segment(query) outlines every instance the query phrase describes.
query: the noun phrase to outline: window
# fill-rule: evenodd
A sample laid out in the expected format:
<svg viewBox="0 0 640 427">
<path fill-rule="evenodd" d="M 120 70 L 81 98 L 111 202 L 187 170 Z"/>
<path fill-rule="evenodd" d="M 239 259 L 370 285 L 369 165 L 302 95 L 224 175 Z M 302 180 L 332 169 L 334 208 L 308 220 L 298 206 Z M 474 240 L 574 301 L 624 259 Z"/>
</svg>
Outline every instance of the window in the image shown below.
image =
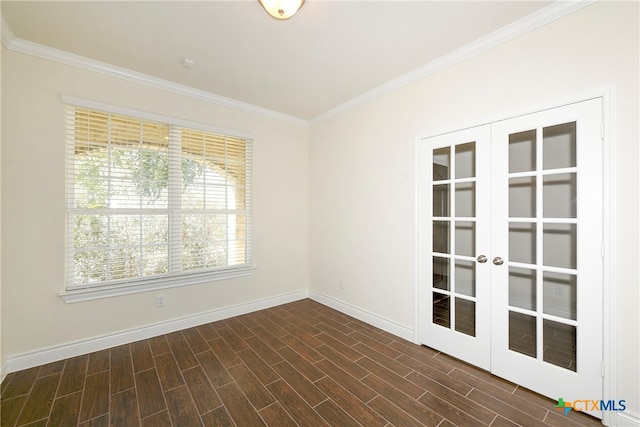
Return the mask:
<svg viewBox="0 0 640 427">
<path fill-rule="evenodd" d="M 251 141 L 247 139 L 67 105 L 67 130 L 67 290 L 136 287 L 153 284 L 175 284 L 216 279 L 251 268 L 250 233 L 250 185 Z"/>
</svg>

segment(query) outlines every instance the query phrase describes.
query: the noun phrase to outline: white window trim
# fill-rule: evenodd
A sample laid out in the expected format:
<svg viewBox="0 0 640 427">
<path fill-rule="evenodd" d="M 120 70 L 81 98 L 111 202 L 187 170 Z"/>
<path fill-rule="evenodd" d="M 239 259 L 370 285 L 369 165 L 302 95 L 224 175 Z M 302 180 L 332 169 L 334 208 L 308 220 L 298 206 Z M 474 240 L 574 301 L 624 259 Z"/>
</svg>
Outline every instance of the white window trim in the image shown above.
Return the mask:
<svg viewBox="0 0 640 427">
<path fill-rule="evenodd" d="M 252 264 L 241 267 L 229 267 L 206 271 L 180 274 L 162 277 L 132 279 L 122 283 L 86 286 L 82 288 L 66 289 L 57 293 L 67 304 L 146 292 L 170 288 L 186 286 L 243 277 L 252 275 L 257 266 Z M 139 119 L 160 122 L 173 126 L 183 127 L 232 136 L 250 140 L 254 139 L 253 134 L 209 125 L 201 123 L 113 105 L 62 94 L 62 104 L 102 111 L 108 113 L 123 115 Z"/>
<path fill-rule="evenodd" d="M 255 266 L 252 266 L 225 271 L 211 271 L 183 276 L 176 276 L 156 279 L 151 282 L 144 283 L 144 279 L 139 285 L 132 286 L 130 282 L 118 285 L 109 285 L 89 287 L 82 289 L 67 290 L 59 293 L 59 296 L 67 303 L 74 303 L 99 299 L 145 292 L 204 283 L 222 280 L 238 278 L 251 275 L 256 268 Z"/>
<path fill-rule="evenodd" d="M 245 139 L 254 140 L 253 134 L 246 132 L 214 126 L 207 124 L 149 112 L 114 105 L 86 99 L 71 96 L 62 94 L 61 97 L 63 104 L 68 105 L 92 109 L 108 113 L 123 115 L 139 119 L 148 120 L 176 126 L 195 129 L 203 131 L 212 132 Z"/>
</svg>

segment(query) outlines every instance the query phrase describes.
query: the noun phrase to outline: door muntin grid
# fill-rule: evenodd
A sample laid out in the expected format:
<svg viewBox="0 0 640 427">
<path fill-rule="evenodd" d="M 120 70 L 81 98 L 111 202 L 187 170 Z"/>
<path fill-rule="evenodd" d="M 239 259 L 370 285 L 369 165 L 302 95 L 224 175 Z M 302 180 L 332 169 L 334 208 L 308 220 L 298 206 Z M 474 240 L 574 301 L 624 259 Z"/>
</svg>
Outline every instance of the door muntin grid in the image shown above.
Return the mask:
<svg viewBox="0 0 640 427">
<path fill-rule="evenodd" d="M 579 278 L 577 268 L 578 234 L 576 144 L 576 121 L 509 134 L 508 196 L 509 200 L 508 238 L 509 328 L 509 350 L 577 372 L 576 341 L 578 324 L 577 311 L 577 296 L 579 289 Z"/>
<path fill-rule="evenodd" d="M 476 141 L 471 141 L 453 145 L 433 150 L 433 193 L 433 234 L 432 257 L 433 268 L 432 287 L 432 323 L 471 336 L 476 337 L 476 263 L 475 259 L 476 245 L 476 188 L 477 184 L 476 167 Z"/>
</svg>

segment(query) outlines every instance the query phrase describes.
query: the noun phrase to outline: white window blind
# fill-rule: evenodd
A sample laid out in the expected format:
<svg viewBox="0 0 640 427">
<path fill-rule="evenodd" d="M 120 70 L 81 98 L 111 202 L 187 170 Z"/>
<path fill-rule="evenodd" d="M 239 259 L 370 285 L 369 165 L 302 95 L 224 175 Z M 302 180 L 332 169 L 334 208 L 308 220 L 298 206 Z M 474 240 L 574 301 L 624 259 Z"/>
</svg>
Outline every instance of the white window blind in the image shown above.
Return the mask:
<svg viewBox="0 0 640 427">
<path fill-rule="evenodd" d="M 251 266 L 250 199 L 251 140 L 73 106 L 67 106 L 66 115 L 67 143 L 67 290 L 129 285 L 133 286 L 171 279 L 218 273 L 222 274 Z"/>
</svg>

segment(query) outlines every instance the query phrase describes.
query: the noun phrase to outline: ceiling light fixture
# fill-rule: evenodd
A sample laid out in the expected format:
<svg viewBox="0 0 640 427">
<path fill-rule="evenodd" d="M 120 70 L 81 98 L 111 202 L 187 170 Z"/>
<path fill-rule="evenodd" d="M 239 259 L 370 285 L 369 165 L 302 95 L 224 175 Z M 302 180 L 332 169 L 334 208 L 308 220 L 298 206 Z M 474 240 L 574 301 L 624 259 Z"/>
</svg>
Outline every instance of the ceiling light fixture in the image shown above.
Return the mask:
<svg viewBox="0 0 640 427">
<path fill-rule="evenodd" d="M 265 10 L 273 17 L 280 20 L 285 20 L 291 18 L 303 5 L 305 0 L 258 0 Z"/>
</svg>

